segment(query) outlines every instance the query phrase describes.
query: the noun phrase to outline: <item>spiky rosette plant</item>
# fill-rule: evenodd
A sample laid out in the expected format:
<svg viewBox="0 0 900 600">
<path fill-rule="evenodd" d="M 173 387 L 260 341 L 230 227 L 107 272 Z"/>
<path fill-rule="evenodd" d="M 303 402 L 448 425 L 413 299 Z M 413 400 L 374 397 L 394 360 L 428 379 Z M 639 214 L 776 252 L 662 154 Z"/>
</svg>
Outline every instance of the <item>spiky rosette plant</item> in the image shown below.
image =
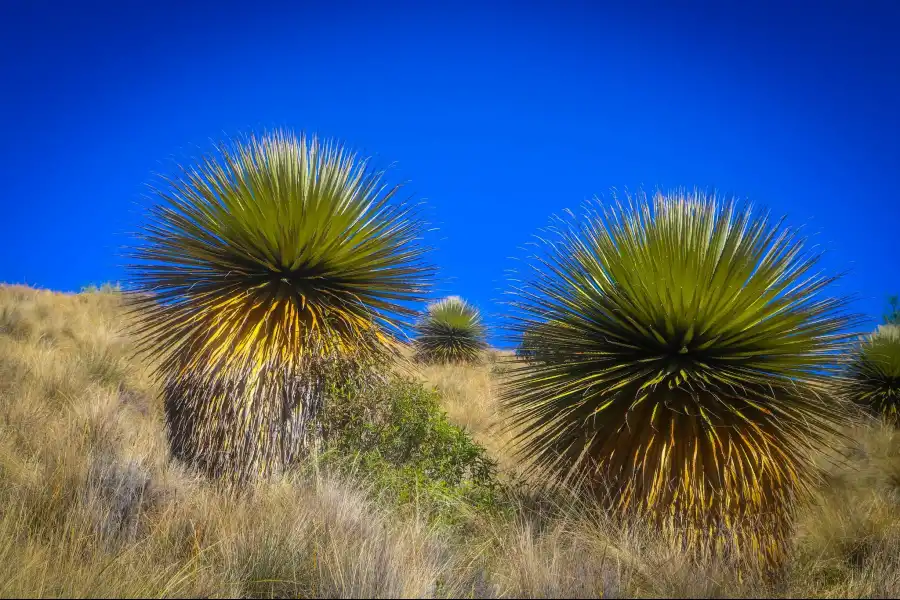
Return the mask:
<svg viewBox="0 0 900 600">
<path fill-rule="evenodd" d="M 154 191 L 157 202 L 133 252 L 131 300 L 138 316 L 137 334 L 143 350 L 159 357 L 159 373 L 163 379 L 165 411 L 173 454 L 218 478 L 240 482 L 279 473 L 302 452 L 311 438 L 329 372 L 354 373 L 384 360 L 395 350 L 395 333 L 413 313 L 407 304 L 421 300 L 431 269 L 422 264 L 421 225 L 409 207 L 395 201 L 399 186 L 387 188 L 366 163 L 335 144 L 277 132 L 224 145 Z"/>
<path fill-rule="evenodd" d="M 877 331 L 863 338 L 854 351 L 841 387 L 848 398 L 873 413 L 896 425 L 900 425 L 900 326 L 896 325 L 879 326 Z"/>
<path fill-rule="evenodd" d="M 414 346 L 416 359 L 428 363 L 476 363 L 481 357 L 481 352 L 487 348 L 485 337 L 486 332 L 478 310 L 457 296 L 451 296 L 430 305 L 415 327 L 417 336 Z"/>
<path fill-rule="evenodd" d="M 818 255 L 805 251 L 799 233 L 732 201 L 723 202 L 698 193 L 641 196 L 605 209 L 590 206 L 582 220 L 559 219 L 532 258 L 529 271 L 512 290 L 510 325 L 514 342 L 525 343 L 525 359 L 513 363 L 500 402 L 509 415 L 520 454 L 533 473 L 546 482 L 587 481 L 619 511 L 649 519 L 698 552 L 753 550 L 770 562 L 784 549 L 794 502 L 810 490 L 816 475 L 809 449 L 829 444 L 849 418 L 846 406 L 821 392 L 848 340 L 847 328 L 854 319 L 844 312 L 845 301 L 825 294 L 833 279 L 816 271 Z"/>
</svg>

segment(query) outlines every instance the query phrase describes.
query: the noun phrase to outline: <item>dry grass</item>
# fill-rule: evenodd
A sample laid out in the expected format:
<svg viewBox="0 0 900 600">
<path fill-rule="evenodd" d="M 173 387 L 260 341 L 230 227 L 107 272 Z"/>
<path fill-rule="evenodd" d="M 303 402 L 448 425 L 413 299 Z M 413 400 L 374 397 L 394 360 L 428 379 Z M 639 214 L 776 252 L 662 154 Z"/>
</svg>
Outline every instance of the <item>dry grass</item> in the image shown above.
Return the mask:
<svg viewBox="0 0 900 600">
<path fill-rule="evenodd" d="M 816 504 L 805 510 L 798 520 L 795 549 L 784 580 L 770 585 L 738 576 L 725 565 L 693 565 L 639 528 L 615 522 L 574 498 L 516 497 L 511 517 L 472 516 L 471 527 L 448 529 L 405 511 L 402 516 L 371 499 L 365 480 L 338 480 L 325 474 L 299 475 L 255 489 L 240 498 L 229 498 L 168 460 L 159 396 L 146 367 L 129 358 L 130 343 L 119 334 L 121 322 L 118 294 L 104 290 L 71 296 L 9 285 L 0 289 L 0 539 L 0 596 L 237 596 L 406 597 L 763 596 L 900 596 L 900 434 L 875 424 L 852 433 L 861 443 L 844 466 L 832 468 Z M 442 392 L 449 416 L 472 432 L 511 472 L 515 465 L 495 431 L 493 393 L 496 365 L 489 359 L 478 367 L 428 367 L 422 375 Z"/>
<path fill-rule="evenodd" d="M 507 471 L 515 470 L 516 465 L 510 451 L 511 436 L 506 430 L 495 401 L 499 373 L 502 368 L 501 357 L 512 353 L 499 351 L 488 351 L 481 364 L 471 366 L 465 365 L 420 365 L 419 369 L 421 377 L 440 393 L 444 408 L 452 421 L 468 430 L 474 439 L 487 448 L 499 462 L 502 470 Z"/>
</svg>

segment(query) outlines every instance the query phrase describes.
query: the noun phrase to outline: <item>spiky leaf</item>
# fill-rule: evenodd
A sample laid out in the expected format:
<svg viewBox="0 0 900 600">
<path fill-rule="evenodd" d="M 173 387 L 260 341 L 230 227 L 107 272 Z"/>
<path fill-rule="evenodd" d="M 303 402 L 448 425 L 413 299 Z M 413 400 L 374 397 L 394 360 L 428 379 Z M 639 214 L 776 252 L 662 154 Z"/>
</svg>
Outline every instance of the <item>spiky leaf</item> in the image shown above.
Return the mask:
<svg viewBox="0 0 900 600">
<path fill-rule="evenodd" d="M 457 296 L 451 296 L 428 306 L 425 315 L 421 318 L 416 327 L 417 338 L 415 342 L 416 358 L 424 362 L 433 363 L 471 363 L 479 360 L 482 352 L 487 346 L 485 339 L 485 328 L 477 310 Z"/>
<path fill-rule="evenodd" d="M 844 393 L 854 402 L 895 424 L 900 424 L 900 326 L 896 325 L 879 326 L 877 331 L 861 340 L 854 352 L 842 386 Z"/>
<path fill-rule="evenodd" d="M 832 278 L 816 272 L 818 256 L 805 251 L 799 233 L 749 209 L 697 193 L 637 198 L 605 209 L 590 208 L 580 222 L 559 220 L 530 263 L 531 271 L 512 292 L 511 327 L 528 360 L 519 359 L 506 380 L 502 403 L 518 432 L 519 451 L 535 473 L 549 482 L 584 476 L 609 492 L 610 501 L 620 510 L 659 517 L 697 548 L 751 545 L 773 557 L 785 541 L 788 516 L 796 496 L 809 490 L 815 474 L 808 449 L 829 442 L 848 418 L 846 408 L 820 391 L 848 341 L 845 301 L 825 295 Z M 751 535 L 723 535 L 752 520 Z"/>
<path fill-rule="evenodd" d="M 422 265 L 421 225 L 409 208 L 395 200 L 399 186 L 387 188 L 366 163 L 335 144 L 278 132 L 227 144 L 154 191 L 157 199 L 133 256 L 131 297 L 139 317 L 137 332 L 144 350 L 160 356 L 160 372 L 164 378 L 167 415 L 176 453 L 200 465 L 213 475 L 244 479 L 277 471 L 299 450 L 321 402 L 322 374 L 337 361 L 355 364 L 379 359 L 394 345 L 394 332 L 412 312 L 408 304 L 420 301 L 430 269 Z"/>
</svg>

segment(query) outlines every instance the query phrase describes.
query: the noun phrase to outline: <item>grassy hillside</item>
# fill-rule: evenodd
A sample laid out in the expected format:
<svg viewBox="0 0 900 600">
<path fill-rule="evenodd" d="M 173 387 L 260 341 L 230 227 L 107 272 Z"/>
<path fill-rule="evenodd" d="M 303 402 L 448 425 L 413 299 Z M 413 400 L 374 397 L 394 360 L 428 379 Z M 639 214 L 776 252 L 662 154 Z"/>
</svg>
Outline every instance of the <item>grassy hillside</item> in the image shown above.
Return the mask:
<svg viewBox="0 0 900 600">
<path fill-rule="evenodd" d="M 647 595 L 652 596 L 791 595 L 897 597 L 900 593 L 900 435 L 875 423 L 850 434 L 861 443 L 842 464 L 831 467 L 816 505 L 807 508 L 798 520 L 789 573 L 770 590 L 719 565 L 689 565 L 681 553 L 648 537 L 639 527 L 615 522 L 566 494 L 550 497 L 513 484 L 516 464 L 496 431 L 493 389 L 499 366 L 492 352 L 479 367 L 424 367 L 420 376 L 438 391 L 450 419 L 467 429 L 497 459 L 504 488 L 499 511 L 485 512 L 449 497 L 456 520 L 435 520 L 415 497 L 403 508 L 375 493 L 379 485 L 363 470 L 339 476 L 315 467 L 237 498 L 227 496 L 168 460 L 160 399 L 146 367 L 131 357 L 129 340 L 121 335 L 122 317 L 118 293 L 102 289 L 72 296 L 10 285 L 0 291 L 0 596 L 137 596 L 420 597 L 447 596 L 510 597 Z"/>
</svg>

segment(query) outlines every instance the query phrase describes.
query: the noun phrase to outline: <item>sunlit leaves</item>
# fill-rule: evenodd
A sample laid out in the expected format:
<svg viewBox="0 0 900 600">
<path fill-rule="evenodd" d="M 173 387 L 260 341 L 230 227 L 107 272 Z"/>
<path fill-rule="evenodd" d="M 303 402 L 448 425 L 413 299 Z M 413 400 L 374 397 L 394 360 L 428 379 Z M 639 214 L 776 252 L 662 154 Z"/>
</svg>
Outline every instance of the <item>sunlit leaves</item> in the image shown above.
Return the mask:
<svg viewBox="0 0 900 600">
<path fill-rule="evenodd" d="M 487 347 L 485 339 L 485 329 L 478 311 L 459 297 L 452 296 L 429 305 L 426 312 L 416 326 L 417 337 L 415 341 L 416 356 L 418 360 L 431 363 L 470 363 L 478 361 L 483 350 Z"/>
<path fill-rule="evenodd" d="M 140 320 L 136 330 L 144 350 L 157 355 L 165 382 L 167 415 L 176 453 L 218 476 L 251 477 L 275 472 L 298 450 L 296 446 L 306 437 L 321 400 L 321 375 L 335 362 L 357 365 L 379 360 L 393 351 L 395 333 L 413 313 L 410 303 L 421 300 L 430 271 L 422 262 L 421 223 L 407 206 L 397 200 L 398 186 L 388 187 L 355 156 L 335 144 L 279 132 L 225 145 L 154 190 L 156 200 L 133 255 L 131 299 Z"/>
<path fill-rule="evenodd" d="M 861 340 L 853 353 L 848 369 L 843 380 L 842 388 L 847 397 L 856 403 L 866 408 L 874 414 L 896 424 L 900 424 L 900 326 L 896 325 L 879 326 L 877 331 Z"/>
<path fill-rule="evenodd" d="M 787 518 L 796 497 L 808 491 L 815 476 L 809 448 L 830 443 L 849 416 L 843 405 L 821 392 L 839 357 L 848 348 L 850 317 L 844 311 L 846 301 L 827 295 L 833 278 L 818 271 L 818 255 L 807 251 L 799 233 L 748 207 L 696 193 L 634 198 L 606 207 L 590 206 L 582 218 L 559 219 L 543 237 L 512 293 L 510 325 L 521 355 L 505 384 L 503 403 L 518 434 L 519 451 L 534 473 L 550 483 L 584 477 L 605 491 L 617 509 L 663 518 L 694 546 L 751 546 L 771 557 L 785 542 Z M 737 531 L 739 522 L 754 522 L 751 537 L 713 532 Z"/>
</svg>

